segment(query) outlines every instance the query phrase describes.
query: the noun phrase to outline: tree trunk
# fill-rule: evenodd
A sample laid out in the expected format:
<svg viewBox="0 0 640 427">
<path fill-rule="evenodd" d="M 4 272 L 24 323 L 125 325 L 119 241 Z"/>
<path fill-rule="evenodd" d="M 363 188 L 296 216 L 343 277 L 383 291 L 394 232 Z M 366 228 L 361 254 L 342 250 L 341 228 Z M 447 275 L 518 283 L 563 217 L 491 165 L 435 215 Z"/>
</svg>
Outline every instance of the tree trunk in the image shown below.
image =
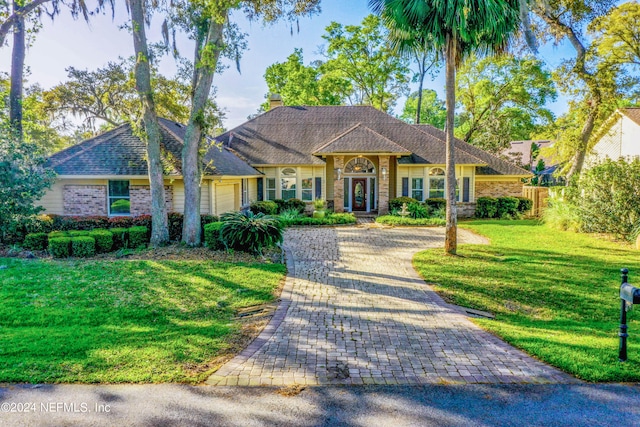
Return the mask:
<svg viewBox="0 0 640 427">
<path fill-rule="evenodd" d="M 423 53 L 422 59 L 418 54 L 417 56 L 419 72 L 419 80 L 418 97 L 417 102 L 418 100 L 416 115 L 415 124 L 420 124 L 421 116 L 421 106 L 423 95 L 423 87 L 424 81 L 426 74 L 425 53 Z"/>
<path fill-rule="evenodd" d="M 11 83 L 9 99 L 10 109 L 9 115 L 11 128 L 20 142 L 23 140 L 23 108 L 22 104 L 23 98 L 23 84 L 24 64 L 26 52 L 25 43 L 25 28 L 24 17 L 21 12 L 16 0 L 13 1 L 13 12 L 17 17 L 14 23 L 12 55 L 11 72 Z"/>
<path fill-rule="evenodd" d="M 601 103 L 599 99 L 595 99 L 591 101 L 592 105 L 591 104 L 587 119 L 581 131 L 579 145 L 573 158 L 572 166 L 567 174 L 567 184 L 569 184 L 574 176 L 579 176 L 583 167 L 589 141 L 593 131 L 598 114 L 598 111 Z"/>
<path fill-rule="evenodd" d="M 455 255 L 457 251 L 457 222 L 456 195 L 455 158 L 454 131 L 455 101 L 455 72 L 457 51 L 457 43 L 454 35 L 448 35 L 445 55 L 446 63 L 446 104 L 447 114 L 445 131 L 446 133 L 446 199 L 447 197 L 446 209 L 445 253 Z"/>
<path fill-rule="evenodd" d="M 169 237 L 167 211 L 165 201 L 164 180 L 160 146 L 161 134 L 158 122 L 151 84 L 151 78 L 148 47 L 146 37 L 144 16 L 144 0 L 129 0 L 131 12 L 134 47 L 136 55 L 135 76 L 137 90 L 142 104 L 147 151 L 147 161 L 150 184 L 152 225 L 150 242 L 152 246 L 160 246 L 168 243 Z"/>
<path fill-rule="evenodd" d="M 200 144 L 203 137 L 204 124 L 204 109 L 210 93 L 213 77 L 219 57 L 224 45 L 223 36 L 224 22 L 219 22 L 215 19 L 210 19 L 206 36 L 202 44 L 196 42 L 196 52 L 194 76 L 192 84 L 192 102 L 190 118 L 185 133 L 185 138 L 182 159 L 182 171 L 184 179 L 185 192 L 184 209 L 184 216 L 182 240 L 187 246 L 199 246 L 201 242 L 201 219 L 200 214 L 202 162 L 200 156 Z M 203 49 L 208 45 L 212 47 L 208 57 L 203 58 Z"/>
</svg>

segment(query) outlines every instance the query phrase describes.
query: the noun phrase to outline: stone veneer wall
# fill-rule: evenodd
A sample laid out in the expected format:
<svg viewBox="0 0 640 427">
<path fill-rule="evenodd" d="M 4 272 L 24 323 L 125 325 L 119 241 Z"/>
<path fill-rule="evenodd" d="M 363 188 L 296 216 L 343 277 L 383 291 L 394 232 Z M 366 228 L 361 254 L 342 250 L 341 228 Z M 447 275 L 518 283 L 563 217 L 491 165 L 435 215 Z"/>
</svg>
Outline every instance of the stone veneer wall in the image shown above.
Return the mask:
<svg viewBox="0 0 640 427">
<path fill-rule="evenodd" d="M 456 202 L 457 216 L 459 218 L 472 218 L 475 214 L 476 207 L 476 203 L 466 202 Z"/>
<path fill-rule="evenodd" d="M 64 215 L 86 216 L 95 215 L 107 215 L 107 187 L 100 185 L 65 185 L 63 189 L 63 211 Z"/>
<path fill-rule="evenodd" d="M 151 201 L 150 186 L 146 185 L 131 185 L 130 187 L 131 215 L 136 216 L 151 213 Z M 173 186 L 165 186 L 165 201 L 167 212 L 173 212 Z"/>
<path fill-rule="evenodd" d="M 344 175 L 339 180 L 333 179 L 334 190 L 333 207 L 335 213 L 340 213 L 344 212 Z M 339 168 L 344 171 L 344 156 L 334 156 L 334 170 Z"/>
<path fill-rule="evenodd" d="M 523 183 L 519 181 L 476 181 L 475 195 L 476 199 L 480 197 L 504 197 L 508 196 L 517 197 L 521 197 L 523 192 Z"/>
<path fill-rule="evenodd" d="M 389 165 L 390 161 L 389 156 L 379 156 L 378 177 L 378 211 L 379 215 L 384 215 L 388 213 L 389 207 L 389 191 L 390 169 Z M 383 179 L 381 171 L 384 167 L 387 171 L 386 177 Z"/>
</svg>

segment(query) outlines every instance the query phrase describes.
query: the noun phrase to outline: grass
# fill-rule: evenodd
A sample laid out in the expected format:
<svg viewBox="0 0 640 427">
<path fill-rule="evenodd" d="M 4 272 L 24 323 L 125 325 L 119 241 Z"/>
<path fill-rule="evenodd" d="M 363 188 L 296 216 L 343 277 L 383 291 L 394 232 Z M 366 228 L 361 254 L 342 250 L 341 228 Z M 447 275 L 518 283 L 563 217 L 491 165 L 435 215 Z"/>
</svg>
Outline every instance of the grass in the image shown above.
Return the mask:
<svg viewBox="0 0 640 427">
<path fill-rule="evenodd" d="M 57 383 L 61 382 L 110 383 L 201 382 L 209 375 L 212 360 L 227 351 L 241 330 L 241 324 L 233 318 L 236 309 L 272 301 L 285 272 L 284 265 L 264 263 L 226 263 L 207 260 L 121 260 L 61 261 L 0 258 L 0 265 L 7 266 L 0 274 L 0 382 Z"/>
<path fill-rule="evenodd" d="M 496 320 L 476 319 L 478 324 L 532 355 L 581 379 L 597 382 L 611 382 L 640 381 L 640 313 L 635 310 L 628 313 L 629 334 L 628 361 L 622 364 L 618 360 L 618 348 L 620 267 L 630 268 L 630 283 L 640 285 L 640 255 L 631 246 L 583 234 L 553 230 L 535 221 L 510 221 L 489 220 L 465 222 L 461 226 L 491 238 L 490 246 L 460 245 L 457 258 L 442 256 L 442 250 L 429 250 L 417 254 L 414 259 L 415 266 L 427 282 L 438 284 L 434 287 L 445 299 L 456 304 L 496 313 Z"/>
<path fill-rule="evenodd" d="M 420 218 L 414 219 L 414 218 L 390 215 L 384 215 L 376 218 L 376 222 L 382 224 L 388 225 L 403 226 L 442 226 L 446 224 L 446 222 L 444 219 L 435 217 L 429 218 Z"/>
</svg>

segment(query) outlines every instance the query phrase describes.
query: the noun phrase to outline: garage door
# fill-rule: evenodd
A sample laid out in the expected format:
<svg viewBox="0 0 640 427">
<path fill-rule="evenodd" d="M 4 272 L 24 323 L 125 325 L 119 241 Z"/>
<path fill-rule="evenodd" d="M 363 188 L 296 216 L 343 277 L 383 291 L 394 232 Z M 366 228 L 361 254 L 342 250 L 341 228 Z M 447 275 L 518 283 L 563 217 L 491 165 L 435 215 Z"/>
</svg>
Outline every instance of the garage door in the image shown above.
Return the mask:
<svg viewBox="0 0 640 427">
<path fill-rule="evenodd" d="M 235 193 L 234 188 L 236 187 L 232 184 L 230 185 L 216 185 L 215 192 L 216 190 L 216 205 L 217 215 L 227 212 L 235 210 Z"/>
</svg>

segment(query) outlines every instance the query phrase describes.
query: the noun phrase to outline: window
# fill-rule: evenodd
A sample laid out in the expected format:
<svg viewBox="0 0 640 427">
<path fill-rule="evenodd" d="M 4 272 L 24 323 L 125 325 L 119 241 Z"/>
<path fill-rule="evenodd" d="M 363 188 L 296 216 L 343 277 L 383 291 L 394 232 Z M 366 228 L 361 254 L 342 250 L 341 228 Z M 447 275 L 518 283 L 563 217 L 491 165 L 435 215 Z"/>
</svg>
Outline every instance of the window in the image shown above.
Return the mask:
<svg viewBox="0 0 640 427">
<path fill-rule="evenodd" d="M 276 198 L 276 179 L 274 178 L 267 178 L 265 179 L 266 191 L 266 200 L 275 200 Z"/>
<path fill-rule="evenodd" d="M 411 197 L 419 201 L 423 201 L 424 190 L 423 183 L 423 178 L 412 178 L 412 193 Z"/>
<path fill-rule="evenodd" d="M 315 198 L 318 199 L 322 199 L 322 178 L 320 177 L 316 177 L 315 180 Z"/>
<path fill-rule="evenodd" d="M 248 179 L 242 179 L 241 183 L 242 193 L 242 206 L 246 206 L 249 204 L 248 187 Z"/>
<path fill-rule="evenodd" d="M 259 201 L 263 201 L 264 199 L 264 187 L 263 178 L 257 178 L 257 200 Z"/>
<path fill-rule="evenodd" d="M 313 178 L 304 178 L 306 179 L 302 179 L 302 200 L 305 201 L 313 201 Z"/>
<path fill-rule="evenodd" d="M 295 169 L 291 168 L 287 168 L 282 170 L 281 175 L 281 192 L 282 190 L 281 198 L 284 200 L 288 200 L 296 197 L 296 173 Z"/>
<path fill-rule="evenodd" d="M 444 198 L 445 194 L 445 171 L 441 168 L 434 168 L 429 171 L 429 198 Z"/>
<path fill-rule="evenodd" d="M 345 165 L 344 170 L 345 173 L 364 174 L 370 174 L 375 173 L 375 167 L 372 162 L 365 158 L 358 157 L 351 160 Z"/>
<path fill-rule="evenodd" d="M 109 215 L 130 215 L 131 212 L 130 207 L 130 200 L 129 181 L 109 181 L 108 190 L 108 195 Z"/>
<path fill-rule="evenodd" d="M 403 177 L 402 180 L 402 196 L 404 197 L 408 197 L 409 195 L 409 178 L 407 177 Z"/>
</svg>

